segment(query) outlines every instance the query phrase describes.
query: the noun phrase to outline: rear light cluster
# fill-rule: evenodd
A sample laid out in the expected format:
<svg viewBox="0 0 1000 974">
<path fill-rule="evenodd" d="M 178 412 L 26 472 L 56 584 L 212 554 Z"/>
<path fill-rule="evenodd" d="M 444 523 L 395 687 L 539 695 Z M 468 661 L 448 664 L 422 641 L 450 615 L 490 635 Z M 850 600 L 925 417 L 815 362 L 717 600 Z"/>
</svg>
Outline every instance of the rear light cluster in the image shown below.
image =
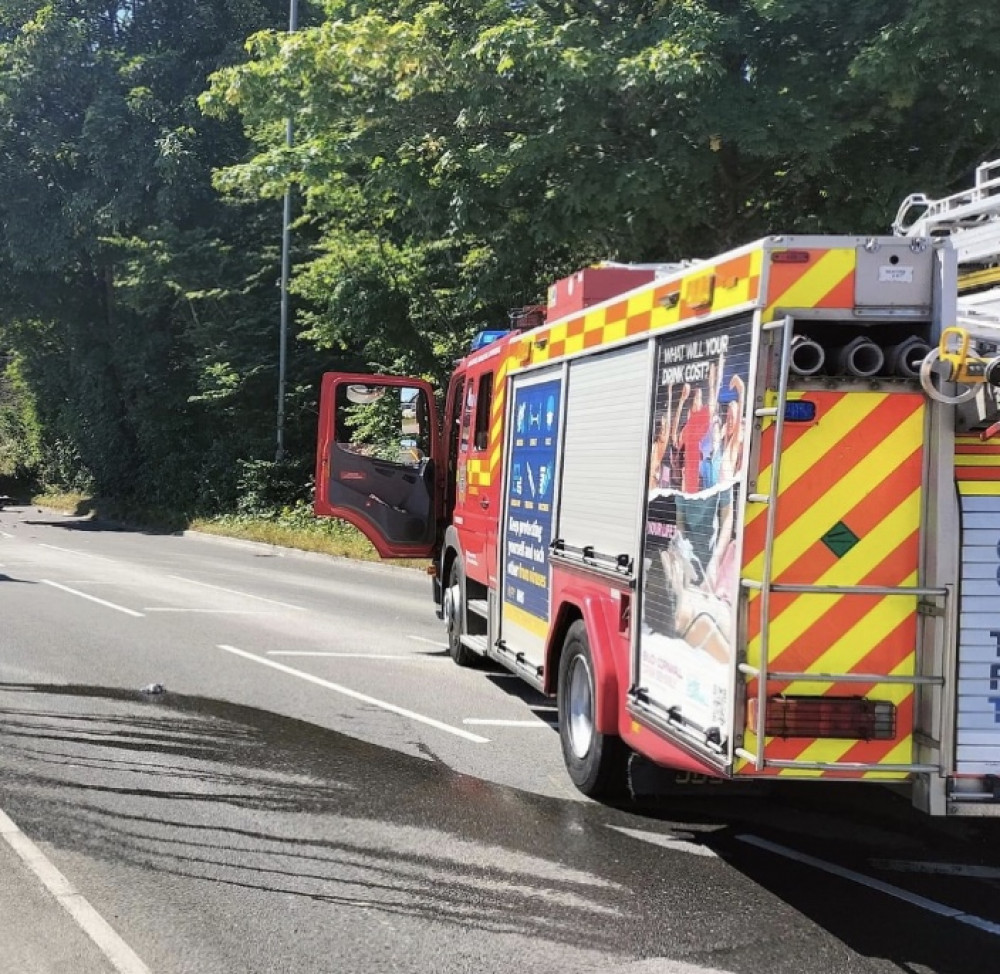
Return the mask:
<svg viewBox="0 0 1000 974">
<path fill-rule="evenodd" d="M 896 737 L 896 707 L 892 702 L 858 697 L 803 697 L 775 696 L 767 700 L 765 734 L 770 737 L 787 738 L 832 738 L 866 740 L 890 740 Z"/>
</svg>

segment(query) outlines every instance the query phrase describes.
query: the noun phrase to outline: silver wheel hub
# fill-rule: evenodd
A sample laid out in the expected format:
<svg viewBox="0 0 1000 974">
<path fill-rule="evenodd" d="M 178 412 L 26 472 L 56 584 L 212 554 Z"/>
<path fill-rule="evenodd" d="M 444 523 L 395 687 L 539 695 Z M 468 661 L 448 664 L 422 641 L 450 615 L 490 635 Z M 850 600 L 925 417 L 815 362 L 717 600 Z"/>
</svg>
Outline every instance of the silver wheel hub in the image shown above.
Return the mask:
<svg viewBox="0 0 1000 974">
<path fill-rule="evenodd" d="M 460 603 L 460 589 L 458 585 L 452 585 L 445 589 L 443 610 L 447 628 L 449 635 L 453 634 L 456 639 L 460 636 L 461 631 L 458 608 Z"/>
<path fill-rule="evenodd" d="M 574 756 L 582 760 L 590 750 L 594 739 L 593 700 L 592 682 L 589 664 L 583 656 L 576 656 L 572 662 L 569 677 L 567 699 L 569 740 Z"/>
</svg>

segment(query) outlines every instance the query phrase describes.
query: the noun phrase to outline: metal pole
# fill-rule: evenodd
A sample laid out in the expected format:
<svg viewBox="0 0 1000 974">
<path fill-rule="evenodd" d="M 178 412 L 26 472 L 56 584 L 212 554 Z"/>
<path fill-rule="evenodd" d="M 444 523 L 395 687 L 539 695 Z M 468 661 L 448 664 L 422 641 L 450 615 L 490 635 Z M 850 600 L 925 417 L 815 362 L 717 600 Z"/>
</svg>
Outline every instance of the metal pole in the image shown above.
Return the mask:
<svg viewBox="0 0 1000 974">
<path fill-rule="evenodd" d="M 282 229 L 279 348 L 276 437 L 276 448 L 275 459 L 279 464 L 284 458 L 285 397 L 288 323 L 289 319 L 289 300 L 288 289 L 291 265 L 291 253 L 292 187 L 290 182 L 284 194 Z M 290 0 L 289 25 L 289 34 L 295 33 L 298 25 L 298 0 Z M 286 146 L 290 150 L 294 144 L 293 118 L 289 115 L 286 125 Z"/>
</svg>

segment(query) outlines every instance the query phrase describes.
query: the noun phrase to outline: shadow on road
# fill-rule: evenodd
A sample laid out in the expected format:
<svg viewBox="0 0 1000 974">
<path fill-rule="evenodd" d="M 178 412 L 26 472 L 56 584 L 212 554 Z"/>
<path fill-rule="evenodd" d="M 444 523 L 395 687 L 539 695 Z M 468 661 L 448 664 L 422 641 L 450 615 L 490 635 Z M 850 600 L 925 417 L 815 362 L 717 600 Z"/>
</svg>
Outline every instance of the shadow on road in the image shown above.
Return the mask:
<svg viewBox="0 0 1000 974">
<path fill-rule="evenodd" d="M 663 800 L 639 812 L 533 795 L 451 772 L 444 766 L 356 740 L 315 725 L 244 706 L 166 692 L 155 697 L 97 687 L 6 683 L 0 685 L 0 804 L 31 837 L 61 849 L 166 876 L 304 900 L 333 911 L 323 922 L 344 923 L 344 911 L 420 919 L 440 928 L 510 934 L 575 950 L 618 953 L 623 958 L 674 957 L 736 972 L 811 974 L 868 969 L 860 958 L 883 959 L 900 970 L 960 974 L 995 972 L 997 938 L 745 842 L 746 834 L 781 842 L 822 859 L 864 865 L 869 846 L 887 856 L 921 854 L 931 839 L 945 852 L 970 838 L 915 819 L 889 794 L 884 805 L 851 807 L 820 787 L 803 799 L 778 794 L 765 799 L 728 799 L 720 793 Z M 703 849 L 706 856 L 654 845 L 615 830 L 623 826 Z"/>
</svg>

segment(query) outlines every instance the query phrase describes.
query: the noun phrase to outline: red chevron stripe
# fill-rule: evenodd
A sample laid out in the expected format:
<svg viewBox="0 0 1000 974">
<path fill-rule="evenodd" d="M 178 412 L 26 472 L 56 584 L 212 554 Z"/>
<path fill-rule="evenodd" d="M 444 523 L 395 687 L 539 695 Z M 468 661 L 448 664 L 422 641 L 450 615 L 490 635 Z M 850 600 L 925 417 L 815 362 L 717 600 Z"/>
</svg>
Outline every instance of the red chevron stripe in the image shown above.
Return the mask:
<svg viewBox="0 0 1000 974">
<path fill-rule="evenodd" d="M 898 704 L 896 718 L 897 734 L 894 740 L 859 741 L 846 752 L 839 760 L 847 762 L 880 763 L 904 739 L 912 735 L 914 708 L 914 695 L 911 693 Z"/>
<path fill-rule="evenodd" d="M 782 490 L 778 498 L 776 531 L 778 535 L 837 485 L 821 474 L 825 466 L 832 461 L 843 478 L 849 474 L 852 468 L 863 461 L 880 446 L 887 437 L 923 406 L 920 396 L 893 395 L 886 398 L 857 426 L 845 430 L 817 461 L 815 470 Z M 762 553 L 765 543 L 766 517 L 761 515 L 746 527 L 744 547 L 744 564 L 748 564 Z M 817 414 L 820 420 L 848 393 L 812 393 L 807 397 L 817 405 Z M 795 440 L 811 427 L 789 424 L 784 427 L 786 438 L 782 449 L 786 451 Z M 773 454 L 773 423 L 762 437 L 761 455 L 767 457 Z"/>
<path fill-rule="evenodd" d="M 865 535 L 869 533 L 897 507 L 901 500 L 911 495 L 915 479 L 920 477 L 922 465 L 922 451 L 917 451 L 910 456 L 842 519 L 861 539 L 860 543 L 864 544 Z M 814 584 L 840 560 L 822 541 L 817 540 L 784 571 L 775 577 L 775 581 L 802 584 Z M 862 584 L 895 585 L 900 581 L 888 581 L 888 578 L 903 579 L 914 570 L 918 560 L 917 537 L 915 533 L 909 541 L 912 547 L 902 544 L 880 561 L 865 577 L 870 579 Z M 771 600 L 771 617 L 774 621 L 798 596 L 785 593 L 773 593 Z M 755 638 L 760 632 L 759 611 L 754 618 L 748 615 L 747 638 Z"/>
<path fill-rule="evenodd" d="M 818 618 L 791 644 L 773 656 L 768 669 L 802 672 L 879 605 L 886 596 L 868 595 L 844 595 Z M 919 551 L 919 533 L 915 531 L 889 554 L 888 561 L 899 568 L 897 575 L 884 575 L 881 563 L 857 583 L 860 585 L 878 584 L 895 587 L 902 584 L 913 571 Z M 900 550 L 905 551 L 907 557 L 896 557 Z M 798 598 L 810 598 L 801 594 Z"/>
</svg>

